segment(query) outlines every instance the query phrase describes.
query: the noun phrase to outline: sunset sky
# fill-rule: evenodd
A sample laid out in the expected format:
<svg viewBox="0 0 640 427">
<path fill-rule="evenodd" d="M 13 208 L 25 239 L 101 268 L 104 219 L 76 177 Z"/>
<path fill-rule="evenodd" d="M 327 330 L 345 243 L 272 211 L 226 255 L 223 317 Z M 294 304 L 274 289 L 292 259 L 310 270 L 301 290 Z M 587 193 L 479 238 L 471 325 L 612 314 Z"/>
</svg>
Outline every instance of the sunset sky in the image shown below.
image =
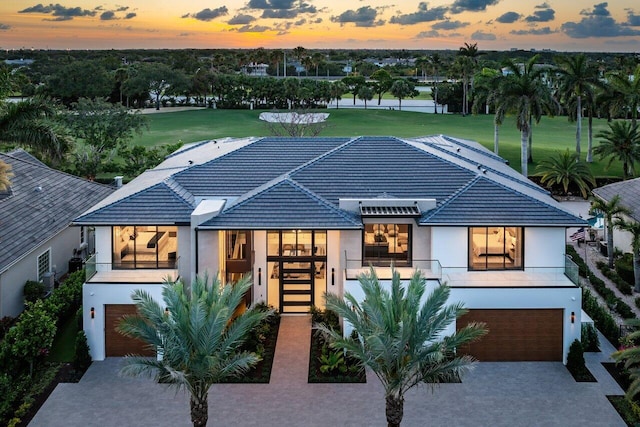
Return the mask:
<svg viewBox="0 0 640 427">
<path fill-rule="evenodd" d="M 640 52 L 640 3 L 636 0 L 612 0 L 602 3 L 580 0 L 436 0 L 425 2 L 410 0 L 366 0 L 354 1 L 318 0 L 119 0 L 113 3 L 88 0 L 63 0 L 59 3 L 40 3 L 28 0 L 1 0 L 0 5 L 0 49 L 34 48 L 39 49 L 210 48 L 290 48 L 301 46 L 306 48 L 441 49 L 458 49 L 464 42 L 477 43 L 480 50 L 517 48 L 526 49 L 551 49 L 561 51 L 591 51 Z"/>
</svg>

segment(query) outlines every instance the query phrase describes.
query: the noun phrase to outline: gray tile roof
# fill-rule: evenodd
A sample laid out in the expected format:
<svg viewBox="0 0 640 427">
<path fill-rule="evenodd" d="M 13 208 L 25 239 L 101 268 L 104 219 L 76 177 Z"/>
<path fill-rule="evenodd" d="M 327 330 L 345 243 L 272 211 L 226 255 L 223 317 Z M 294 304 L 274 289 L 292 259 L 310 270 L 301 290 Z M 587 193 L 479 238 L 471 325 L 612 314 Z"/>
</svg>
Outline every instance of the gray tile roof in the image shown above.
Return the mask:
<svg viewBox="0 0 640 427">
<path fill-rule="evenodd" d="M 112 204 L 85 214 L 76 219 L 75 223 L 80 224 L 143 225 L 147 224 L 160 225 L 189 224 L 195 204 L 188 202 L 194 198 L 185 199 L 184 195 L 176 191 L 175 183 L 169 180 L 157 184 L 138 193 L 126 197 Z"/>
<path fill-rule="evenodd" d="M 362 228 L 362 223 L 356 215 L 344 211 L 317 196 L 297 183 L 288 178 L 284 177 L 248 198 L 236 201 L 226 209 L 218 216 L 202 224 L 199 228 L 224 229 L 280 229 L 285 228 L 308 229 L 357 229 Z"/>
<path fill-rule="evenodd" d="M 610 184 L 593 190 L 593 193 L 598 197 L 608 202 L 616 195 L 620 195 L 620 204 L 632 211 L 631 217 L 640 223 L 640 178 L 635 178 Z"/>
<path fill-rule="evenodd" d="M 500 184 L 484 176 L 479 176 L 436 209 L 424 215 L 419 222 L 422 225 L 456 225 L 462 223 L 469 225 L 540 226 L 548 225 L 557 226 L 574 226 L 578 224 L 574 215 L 555 206 L 555 202 L 545 203 L 532 199 L 524 194 Z"/>
<path fill-rule="evenodd" d="M 11 166 L 14 174 L 10 191 L 4 197 L 0 197 L 0 266 L 0 273 L 17 261 L 40 245 L 68 227 L 73 219 L 114 191 L 112 187 L 89 181 L 50 168 L 23 150 L 18 150 L 5 154 L 0 152 L 0 159 Z"/>
<path fill-rule="evenodd" d="M 317 138 L 274 138 L 207 141 L 185 147 L 170 156 L 158 167 L 143 174 L 79 218 L 78 222 L 89 224 L 97 220 L 100 224 L 149 223 L 163 224 L 188 221 L 191 211 L 202 198 L 227 198 L 226 207 L 218 216 L 206 223 L 207 228 L 347 228 L 360 225 L 360 219 L 338 209 L 339 199 L 404 198 L 436 199 L 436 209 L 422 215 L 422 223 L 456 225 L 507 223 L 511 225 L 550 225 L 559 226 L 580 225 L 585 222 L 569 213 L 545 191 L 506 165 L 505 161 L 475 142 L 443 136 L 432 136 L 405 140 L 393 137 Z"/>
</svg>

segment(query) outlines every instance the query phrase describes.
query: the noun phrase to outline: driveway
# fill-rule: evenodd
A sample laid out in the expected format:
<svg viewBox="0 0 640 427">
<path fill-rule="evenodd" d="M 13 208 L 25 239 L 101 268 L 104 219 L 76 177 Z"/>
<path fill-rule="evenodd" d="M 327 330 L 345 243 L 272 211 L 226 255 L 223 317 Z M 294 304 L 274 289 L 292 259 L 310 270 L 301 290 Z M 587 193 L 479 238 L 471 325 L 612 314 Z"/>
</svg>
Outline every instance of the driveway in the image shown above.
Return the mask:
<svg viewBox="0 0 640 427">
<path fill-rule="evenodd" d="M 595 383 L 576 383 L 562 364 L 555 362 L 481 363 L 458 384 L 443 384 L 434 389 L 424 386 L 409 392 L 405 400 L 403 426 L 576 426 L 626 426 L 604 395 L 623 393 L 599 363 L 613 350 L 602 338 L 603 352 L 586 354 L 588 366 L 599 382 Z M 300 327 L 299 322 L 309 322 L 306 318 L 284 317 L 278 340 L 271 384 L 214 384 L 209 393 L 209 425 L 234 426 L 386 426 L 383 391 L 376 376 L 368 371 L 366 384 L 308 384 L 305 379 L 308 360 L 308 328 Z M 148 426 L 190 426 L 188 396 L 147 379 L 119 378 L 118 372 L 122 359 L 113 358 L 93 364 L 78 384 L 59 384 L 30 424 L 34 427 L 102 426 L 107 427 Z"/>
</svg>

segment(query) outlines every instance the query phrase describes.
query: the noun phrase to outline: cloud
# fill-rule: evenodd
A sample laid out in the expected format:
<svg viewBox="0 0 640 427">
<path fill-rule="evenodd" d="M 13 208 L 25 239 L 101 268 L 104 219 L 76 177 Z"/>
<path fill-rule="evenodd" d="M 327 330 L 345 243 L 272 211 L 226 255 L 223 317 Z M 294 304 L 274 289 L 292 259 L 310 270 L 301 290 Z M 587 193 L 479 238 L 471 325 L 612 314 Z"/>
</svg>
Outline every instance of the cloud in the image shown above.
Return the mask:
<svg viewBox="0 0 640 427">
<path fill-rule="evenodd" d="M 513 23 L 519 20 L 522 16 L 522 15 L 516 12 L 514 12 L 510 11 L 505 13 L 497 18 L 496 17 L 496 21 L 500 23 L 507 24 Z"/>
<path fill-rule="evenodd" d="M 124 19 L 132 19 L 138 15 L 134 12 L 130 12 L 125 15 Z"/>
<path fill-rule="evenodd" d="M 468 11 L 473 12 L 485 11 L 487 7 L 493 5 L 497 4 L 500 0 L 455 0 L 450 9 L 451 13 L 457 14 Z"/>
<path fill-rule="evenodd" d="M 561 25 L 561 30 L 570 37 L 579 39 L 592 37 L 596 38 L 605 37 L 618 37 L 635 36 L 640 35 L 640 30 L 636 30 L 617 22 L 611 17 L 607 7 L 608 3 L 600 3 L 595 5 L 592 10 L 584 9 L 580 13 L 583 17 L 580 22 L 567 22 Z"/>
<path fill-rule="evenodd" d="M 440 36 L 439 32 L 435 30 L 430 30 L 432 31 L 424 31 L 419 33 L 414 37 L 419 39 L 426 38 L 435 38 L 440 37 Z"/>
<path fill-rule="evenodd" d="M 0 23 L 0 31 L 3 31 L 11 29 L 11 26 L 7 24 Z"/>
<path fill-rule="evenodd" d="M 303 13 L 314 14 L 318 12 L 317 8 L 311 4 L 306 2 L 303 0 L 249 0 L 246 9 L 252 9 L 263 10 L 261 18 L 270 19 L 293 19 Z"/>
<path fill-rule="evenodd" d="M 626 25 L 631 26 L 640 26 L 640 15 L 636 15 L 633 10 L 627 10 L 627 20 Z"/>
<path fill-rule="evenodd" d="M 540 8 L 545 4 L 536 7 L 536 9 L 539 9 L 534 11 L 533 14 L 526 17 L 524 21 L 531 22 L 547 22 L 551 21 L 555 19 L 555 10 L 548 8 Z"/>
<path fill-rule="evenodd" d="M 418 11 L 413 13 L 406 14 L 402 14 L 392 17 L 389 22 L 394 24 L 407 25 L 411 25 L 424 22 L 430 22 L 444 19 L 444 16 L 448 9 L 447 7 L 442 6 L 428 9 L 428 3 L 424 2 L 420 2 L 418 6 Z"/>
<path fill-rule="evenodd" d="M 555 30 L 553 30 L 549 27 L 543 27 L 541 28 L 536 28 L 525 30 L 514 30 L 510 31 L 510 34 L 517 35 L 547 35 L 552 34 L 558 32 Z"/>
<path fill-rule="evenodd" d="M 481 31 L 475 31 L 470 37 L 474 40 L 485 41 L 489 41 L 496 40 L 496 35 L 492 33 L 488 33 Z"/>
<path fill-rule="evenodd" d="M 471 23 L 467 22 L 456 21 L 444 20 L 446 21 L 439 22 L 432 25 L 431 28 L 434 30 L 454 30 L 468 26 Z"/>
<path fill-rule="evenodd" d="M 385 21 L 381 20 L 376 21 L 377 11 L 369 6 L 365 6 L 355 10 L 348 10 L 337 16 L 332 16 L 330 21 L 342 24 L 349 23 L 354 23 L 356 27 L 373 27 L 383 25 Z"/>
<path fill-rule="evenodd" d="M 100 20 L 110 20 L 119 19 L 115 17 L 115 12 L 111 11 L 104 11 L 100 16 Z"/>
<path fill-rule="evenodd" d="M 248 32 L 260 33 L 265 32 L 271 30 L 271 28 L 266 26 L 254 25 L 256 26 L 247 25 L 237 29 L 239 30 L 236 31 L 243 33 Z"/>
<path fill-rule="evenodd" d="M 196 13 L 182 15 L 182 18 L 191 18 L 202 21 L 208 22 L 213 20 L 219 17 L 224 16 L 228 14 L 228 10 L 226 6 L 222 6 L 215 9 L 206 8 Z"/>
<path fill-rule="evenodd" d="M 59 4 L 53 4 L 46 5 L 40 4 L 18 11 L 18 13 L 31 13 L 50 14 L 56 18 L 45 20 L 52 21 L 65 21 L 73 19 L 75 17 L 83 17 L 87 16 L 91 17 L 95 16 L 97 12 L 94 10 L 87 10 L 80 7 L 66 7 Z"/>
<path fill-rule="evenodd" d="M 247 14 L 240 14 L 233 17 L 228 21 L 227 20 L 227 24 L 232 25 L 247 25 L 256 20 L 257 18 Z"/>
</svg>

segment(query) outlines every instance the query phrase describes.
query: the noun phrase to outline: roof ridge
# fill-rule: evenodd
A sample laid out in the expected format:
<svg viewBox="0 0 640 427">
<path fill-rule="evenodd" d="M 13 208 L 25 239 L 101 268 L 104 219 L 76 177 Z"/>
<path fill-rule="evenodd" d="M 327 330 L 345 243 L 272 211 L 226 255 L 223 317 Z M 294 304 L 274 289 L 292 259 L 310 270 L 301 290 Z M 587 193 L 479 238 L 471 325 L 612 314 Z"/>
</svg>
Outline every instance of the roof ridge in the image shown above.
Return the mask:
<svg viewBox="0 0 640 427">
<path fill-rule="evenodd" d="M 469 182 L 457 190 L 443 201 L 441 205 L 436 208 L 436 209 L 429 211 L 421 218 L 419 222 L 421 223 L 425 220 L 427 220 L 437 214 L 447 206 L 463 194 L 476 182 L 482 177 L 476 174 Z"/>
<path fill-rule="evenodd" d="M 322 159 L 331 155 L 347 146 L 348 146 L 357 141 L 362 139 L 364 136 L 359 136 L 357 137 L 353 137 L 345 142 L 334 148 L 321 154 L 310 160 L 296 167 L 288 172 L 288 175 L 290 175 L 312 165 L 316 163 Z"/>
<path fill-rule="evenodd" d="M 355 221 L 353 216 L 348 214 L 349 213 L 329 202 L 329 201 L 313 192 L 307 188 L 290 177 L 287 177 L 285 180 L 293 186 L 298 188 L 313 199 L 317 201 L 326 207 L 335 212 L 343 218 L 357 225 L 361 225 L 361 221 Z"/>
<path fill-rule="evenodd" d="M 178 182 L 174 179 L 172 174 L 163 181 L 169 189 L 171 189 L 178 197 L 182 199 L 187 203 L 193 207 L 195 203 L 195 197 Z M 190 197 L 183 197 L 183 195 L 187 195 Z"/>
</svg>

